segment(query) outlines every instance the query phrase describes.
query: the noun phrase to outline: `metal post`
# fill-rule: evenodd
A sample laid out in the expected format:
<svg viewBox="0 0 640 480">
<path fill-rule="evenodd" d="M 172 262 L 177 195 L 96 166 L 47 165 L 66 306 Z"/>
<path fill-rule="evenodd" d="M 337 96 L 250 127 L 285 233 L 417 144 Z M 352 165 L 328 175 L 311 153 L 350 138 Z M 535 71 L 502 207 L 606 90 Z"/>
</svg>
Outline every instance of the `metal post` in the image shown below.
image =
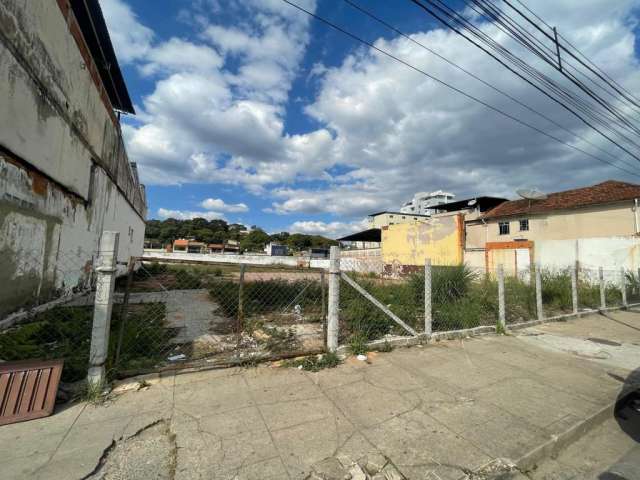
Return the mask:
<svg viewBox="0 0 640 480">
<path fill-rule="evenodd" d="M 338 346 L 339 322 L 339 299 L 340 277 L 340 250 L 338 246 L 332 246 L 330 249 L 330 260 L 328 286 L 329 286 L 328 299 L 327 339 L 327 349 L 331 352 L 335 352 Z"/>
<path fill-rule="evenodd" d="M 579 307 L 578 304 L 578 278 L 577 280 L 578 271 L 577 264 L 574 264 L 571 273 L 571 277 L 572 299 L 573 313 L 577 315 Z"/>
<path fill-rule="evenodd" d="M 320 273 L 321 295 L 321 316 L 323 335 L 323 342 L 325 346 L 327 343 L 327 327 L 326 306 L 326 302 L 325 273 L 322 269 Z"/>
<path fill-rule="evenodd" d="M 425 335 L 432 335 L 432 271 L 431 258 L 425 259 L 424 276 L 424 323 L 424 331 Z"/>
<path fill-rule="evenodd" d="M 626 275 L 625 268 L 621 266 L 621 272 L 620 285 L 622 296 L 622 304 L 625 309 L 628 305 L 627 301 L 626 288 Z"/>
<path fill-rule="evenodd" d="M 536 299 L 537 319 L 541 321 L 544 320 L 544 315 L 542 297 L 542 287 L 541 270 L 540 263 L 535 263 L 535 289 Z"/>
<path fill-rule="evenodd" d="M 601 309 L 605 309 L 606 307 L 606 288 L 604 278 L 603 267 L 599 267 L 598 271 L 599 277 L 600 302 Z"/>
<path fill-rule="evenodd" d="M 116 267 L 119 233 L 114 231 L 104 231 L 101 236 L 98 260 L 96 270 L 97 276 L 92 330 L 87 381 L 91 388 L 99 388 L 103 385 L 105 378 L 105 363 L 107 359 L 111 317 L 115 282 L 117 268 Z"/>
<path fill-rule="evenodd" d="M 498 324 L 498 328 L 499 332 L 504 332 L 506 329 L 506 318 L 505 297 L 504 274 L 504 269 L 502 264 L 497 265 L 498 292 L 498 303 L 499 311 Z"/>
<path fill-rule="evenodd" d="M 130 294 L 133 278 L 136 259 L 135 257 L 130 257 L 128 264 L 127 281 L 123 301 L 119 310 L 120 316 L 119 314 L 120 325 L 114 363 L 116 367 L 119 363 L 121 350 L 128 313 L 128 307 Z"/>
<path fill-rule="evenodd" d="M 244 288 L 244 279 L 246 264 L 240 264 L 239 280 L 238 301 L 237 326 L 237 333 L 239 337 L 243 329 L 244 312 L 243 292 Z"/>
</svg>

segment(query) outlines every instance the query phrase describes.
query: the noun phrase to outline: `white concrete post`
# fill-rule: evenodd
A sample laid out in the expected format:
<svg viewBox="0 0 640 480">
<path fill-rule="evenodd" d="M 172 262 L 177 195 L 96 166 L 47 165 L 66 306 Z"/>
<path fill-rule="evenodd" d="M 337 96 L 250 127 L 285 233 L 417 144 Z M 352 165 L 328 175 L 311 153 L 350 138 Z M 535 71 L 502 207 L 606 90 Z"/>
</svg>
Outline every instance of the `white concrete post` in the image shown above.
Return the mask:
<svg viewBox="0 0 640 480">
<path fill-rule="evenodd" d="M 105 363 L 107 358 L 113 297 L 116 275 L 116 267 L 119 233 L 114 231 L 103 231 L 101 238 L 97 266 L 95 270 L 97 275 L 92 332 L 87 380 L 90 386 L 99 387 L 105 382 Z"/>
<path fill-rule="evenodd" d="M 598 271 L 599 277 L 600 302 L 601 309 L 605 309 L 606 307 L 606 284 L 605 286 L 603 267 L 599 267 Z"/>
<path fill-rule="evenodd" d="M 572 299 L 573 313 L 577 315 L 579 307 L 578 304 L 578 281 L 577 277 L 578 273 L 577 265 L 574 264 L 571 271 L 571 277 Z"/>
<path fill-rule="evenodd" d="M 425 259 L 424 276 L 424 322 L 425 320 L 424 329 L 425 335 L 432 335 L 432 270 L 431 259 Z"/>
<path fill-rule="evenodd" d="M 628 305 L 627 301 L 626 288 L 626 275 L 625 268 L 621 266 L 621 272 L 620 285 L 622 296 L 622 304 L 625 309 Z"/>
<path fill-rule="evenodd" d="M 506 329 L 506 318 L 505 297 L 504 274 L 504 269 L 502 264 L 497 265 L 498 294 L 498 305 L 499 309 L 498 324 L 498 330 L 504 332 Z"/>
<path fill-rule="evenodd" d="M 541 268 L 540 263 L 535 263 L 535 291 L 536 299 L 537 319 L 541 321 L 544 320 L 544 315 L 542 297 L 542 291 Z"/>
<path fill-rule="evenodd" d="M 340 278 L 340 249 L 337 245 L 330 248 L 330 259 L 328 285 L 328 301 L 327 336 L 327 349 L 331 352 L 335 352 L 338 346 L 339 326 L 339 300 Z"/>
</svg>

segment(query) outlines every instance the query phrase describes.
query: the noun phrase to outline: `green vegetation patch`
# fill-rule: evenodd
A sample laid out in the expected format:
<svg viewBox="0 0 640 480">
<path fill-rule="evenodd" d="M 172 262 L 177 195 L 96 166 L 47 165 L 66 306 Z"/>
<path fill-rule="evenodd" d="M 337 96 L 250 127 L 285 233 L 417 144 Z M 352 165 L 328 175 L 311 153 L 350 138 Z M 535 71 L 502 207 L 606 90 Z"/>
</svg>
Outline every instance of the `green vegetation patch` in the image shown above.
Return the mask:
<svg viewBox="0 0 640 480">
<path fill-rule="evenodd" d="M 7 361 L 34 359 L 54 359 L 61 358 L 65 360 L 62 376 L 62 381 L 71 382 L 84 379 L 87 374 L 91 337 L 93 311 L 92 307 L 68 307 L 58 306 L 36 315 L 29 321 L 0 332 L 0 359 Z M 177 333 L 173 330 L 166 328 L 166 314 L 164 304 L 158 303 L 131 305 L 125 326 L 118 370 L 133 370 L 139 368 L 152 366 L 161 361 L 169 346 L 169 341 Z M 113 362 L 121 325 L 120 310 L 116 304 L 113 309 L 107 370 L 115 374 Z"/>
<path fill-rule="evenodd" d="M 333 352 L 329 352 L 321 355 L 305 357 L 304 359 L 290 360 L 282 362 L 284 367 L 297 368 L 301 367 L 303 370 L 315 372 L 328 368 L 336 368 L 341 362 L 340 358 Z"/>
</svg>

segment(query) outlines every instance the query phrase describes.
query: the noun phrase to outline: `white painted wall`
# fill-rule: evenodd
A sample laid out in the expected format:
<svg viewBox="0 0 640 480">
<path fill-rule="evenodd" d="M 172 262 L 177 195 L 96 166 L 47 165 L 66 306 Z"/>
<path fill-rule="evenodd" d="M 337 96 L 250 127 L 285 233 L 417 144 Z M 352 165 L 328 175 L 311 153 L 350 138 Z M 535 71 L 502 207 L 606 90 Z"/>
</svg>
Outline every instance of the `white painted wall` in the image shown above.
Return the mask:
<svg viewBox="0 0 640 480">
<path fill-rule="evenodd" d="M 577 260 L 582 268 L 595 269 L 601 266 L 606 270 L 617 271 L 622 267 L 636 272 L 640 265 L 640 238 L 635 236 L 620 237 L 606 237 L 588 238 L 573 240 L 540 240 L 535 242 L 535 258 L 544 266 L 550 268 L 563 268 L 574 265 Z"/>
</svg>

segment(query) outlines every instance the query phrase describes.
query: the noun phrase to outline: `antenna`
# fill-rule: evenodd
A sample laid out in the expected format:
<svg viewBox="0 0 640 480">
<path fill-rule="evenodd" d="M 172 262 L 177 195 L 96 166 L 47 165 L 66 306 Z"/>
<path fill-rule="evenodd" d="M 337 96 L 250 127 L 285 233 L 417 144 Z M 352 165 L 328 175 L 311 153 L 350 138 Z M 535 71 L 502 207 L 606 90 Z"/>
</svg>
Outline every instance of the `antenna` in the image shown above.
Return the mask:
<svg viewBox="0 0 640 480">
<path fill-rule="evenodd" d="M 535 188 L 529 188 L 531 189 L 525 188 L 527 189 L 519 189 L 515 192 L 521 197 L 528 200 L 543 200 L 548 198 L 547 194 Z"/>
</svg>

